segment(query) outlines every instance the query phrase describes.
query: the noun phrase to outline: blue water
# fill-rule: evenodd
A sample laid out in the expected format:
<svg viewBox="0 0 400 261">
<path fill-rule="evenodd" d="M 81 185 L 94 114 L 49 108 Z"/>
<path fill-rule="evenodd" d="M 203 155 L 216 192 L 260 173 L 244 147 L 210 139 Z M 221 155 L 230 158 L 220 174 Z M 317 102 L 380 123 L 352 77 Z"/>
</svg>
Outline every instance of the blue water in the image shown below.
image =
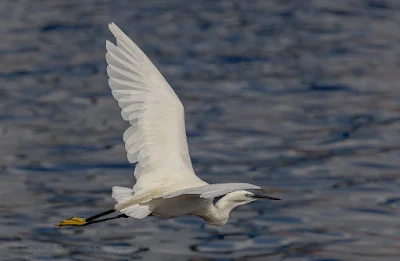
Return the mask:
<svg viewBox="0 0 400 261">
<path fill-rule="evenodd" d="M 400 26 L 400 2 L 393 0 L 327 1 L 113 1 L 109 0 L 29 1 L 0 1 L 2 39 L 0 46 L 0 260 L 283 260 L 287 261 L 368 260 L 397 260 L 400 255 Z M 185 106 L 187 134 L 194 167 L 199 176 L 209 182 L 248 182 L 270 187 L 282 201 L 278 202 L 259 201 L 235 209 L 226 227 L 216 228 L 206 225 L 203 220 L 191 216 L 168 220 L 151 217 L 139 221 L 132 219 L 116 220 L 81 228 L 55 228 L 54 224 L 69 216 L 88 216 L 110 208 L 114 203 L 109 192 L 112 185 L 133 186 L 133 167 L 127 163 L 121 136 L 128 125 L 121 119 L 119 109 L 107 85 L 105 54 L 105 39 L 112 39 L 106 23 L 115 21 L 148 55 L 173 87 Z"/>
</svg>

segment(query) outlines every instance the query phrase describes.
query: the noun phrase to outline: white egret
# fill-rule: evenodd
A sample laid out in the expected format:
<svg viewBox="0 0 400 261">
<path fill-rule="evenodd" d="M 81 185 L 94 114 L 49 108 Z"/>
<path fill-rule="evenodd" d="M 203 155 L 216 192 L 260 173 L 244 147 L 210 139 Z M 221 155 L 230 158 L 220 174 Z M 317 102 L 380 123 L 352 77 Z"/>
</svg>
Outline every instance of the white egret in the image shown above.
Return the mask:
<svg viewBox="0 0 400 261">
<path fill-rule="evenodd" d="M 149 59 L 131 39 L 115 23 L 110 23 L 109 28 L 116 39 L 116 45 L 106 40 L 106 53 L 108 80 L 113 96 L 122 110 L 121 115 L 124 120 L 128 121 L 132 125 L 122 134 L 129 163 L 136 163 L 134 174 L 137 183 L 131 188 L 116 186 L 112 187 L 112 196 L 117 202 L 113 209 L 88 218 L 73 217 L 59 223 L 58 226 L 82 226 L 107 220 L 124 217 L 132 217 L 138 219 L 151 215 L 162 218 L 172 218 L 184 215 L 195 215 L 201 217 L 211 225 L 219 226 L 227 223 L 231 210 L 238 206 L 248 203 L 261 198 L 275 200 L 279 199 L 267 195 L 267 190 L 258 186 L 246 183 L 236 183 L 208 184 L 197 176 L 193 169 L 189 154 L 186 135 L 184 117 L 184 108 L 181 102 L 173 90 L 158 70 Z M 114 217 L 98 219 L 116 211 L 123 213 Z M 224 196 L 214 205 L 213 199 L 220 196 Z"/>
</svg>

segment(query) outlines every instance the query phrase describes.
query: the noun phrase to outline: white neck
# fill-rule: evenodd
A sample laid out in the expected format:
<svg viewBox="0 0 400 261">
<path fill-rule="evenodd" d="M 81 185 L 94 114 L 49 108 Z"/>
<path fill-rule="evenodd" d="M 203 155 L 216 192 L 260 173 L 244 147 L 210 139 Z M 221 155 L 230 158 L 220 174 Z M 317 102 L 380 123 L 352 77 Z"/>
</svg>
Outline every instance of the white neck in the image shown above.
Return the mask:
<svg viewBox="0 0 400 261">
<path fill-rule="evenodd" d="M 220 226 L 226 224 L 229 218 L 229 214 L 233 209 L 242 204 L 236 204 L 230 200 L 228 196 L 226 195 L 220 199 L 215 205 L 211 202 L 207 212 L 202 215 L 203 218 L 211 225 Z"/>
</svg>

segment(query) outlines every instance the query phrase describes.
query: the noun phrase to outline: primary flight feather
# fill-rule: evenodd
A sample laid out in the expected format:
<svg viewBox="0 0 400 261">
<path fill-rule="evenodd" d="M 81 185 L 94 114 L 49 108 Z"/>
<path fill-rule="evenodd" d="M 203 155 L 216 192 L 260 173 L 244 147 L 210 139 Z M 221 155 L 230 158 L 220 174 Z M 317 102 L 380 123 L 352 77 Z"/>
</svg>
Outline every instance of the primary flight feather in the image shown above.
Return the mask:
<svg viewBox="0 0 400 261">
<path fill-rule="evenodd" d="M 167 218 L 190 214 L 200 216 L 212 225 L 222 225 L 226 223 L 230 212 L 234 207 L 251 202 L 258 198 L 278 199 L 266 195 L 265 191 L 258 186 L 246 183 L 226 183 L 210 185 L 198 177 L 193 169 L 189 153 L 185 128 L 184 107 L 174 91 L 162 75 L 140 48 L 114 23 L 110 23 L 109 28 L 116 39 L 116 44 L 106 41 L 106 54 L 108 81 L 113 96 L 118 102 L 123 120 L 129 121 L 131 126 L 125 131 L 123 135 L 128 161 L 136 164 L 134 172 L 136 183 L 132 188 L 114 186 L 112 190 L 112 197 L 118 202 L 113 209 L 85 219 L 76 217 L 62 221 L 58 226 L 75 225 L 86 225 L 111 219 L 123 217 L 133 217 L 139 219 L 151 215 Z M 124 213 L 112 218 L 98 219 L 102 216 L 106 215 L 115 211 Z M 225 195 L 214 206 L 213 198 Z"/>
</svg>

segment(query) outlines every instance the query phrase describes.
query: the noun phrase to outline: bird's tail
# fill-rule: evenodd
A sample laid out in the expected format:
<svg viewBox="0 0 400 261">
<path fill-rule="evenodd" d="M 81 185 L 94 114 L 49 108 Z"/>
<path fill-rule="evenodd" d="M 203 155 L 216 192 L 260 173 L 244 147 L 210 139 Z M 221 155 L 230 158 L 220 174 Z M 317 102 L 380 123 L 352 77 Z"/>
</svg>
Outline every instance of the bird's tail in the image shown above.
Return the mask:
<svg viewBox="0 0 400 261">
<path fill-rule="evenodd" d="M 117 186 L 112 186 L 112 196 L 117 202 L 114 208 L 124 214 L 135 218 L 139 219 L 143 218 L 147 216 L 152 212 L 153 208 L 150 202 L 142 203 L 138 203 L 142 200 L 136 201 L 136 203 L 132 202 L 134 198 L 134 193 L 133 189 L 125 187 Z"/>
<path fill-rule="evenodd" d="M 113 186 L 112 189 L 112 197 L 119 203 L 125 202 L 131 199 L 134 194 L 133 190 L 132 188 L 117 186 Z"/>
</svg>

